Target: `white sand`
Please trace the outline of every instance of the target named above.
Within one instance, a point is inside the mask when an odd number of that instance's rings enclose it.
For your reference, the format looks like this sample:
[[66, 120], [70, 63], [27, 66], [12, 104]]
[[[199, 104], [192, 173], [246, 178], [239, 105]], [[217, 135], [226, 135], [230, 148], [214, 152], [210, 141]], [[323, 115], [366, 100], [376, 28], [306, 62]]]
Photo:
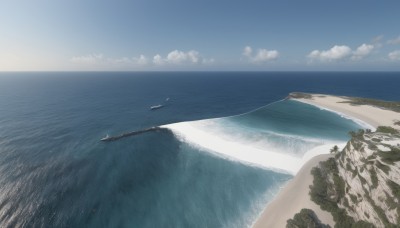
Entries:
[[345, 98], [347, 97], [342, 97], [327, 95], [314, 94], [311, 99], [292, 99], [302, 102], [306, 103], [331, 110], [356, 118], [365, 122], [371, 125], [376, 128], [378, 126], [391, 126], [395, 128], [400, 129], [400, 125], [394, 125], [394, 121], [400, 121], [400, 113], [388, 110], [382, 109], [377, 107], [366, 105], [354, 105], [347, 103], [338, 103], [349, 100]]
[[328, 159], [331, 155], [326, 154], [322, 155], [319, 155], [313, 158], [305, 164], [293, 179], [289, 181], [273, 200], [268, 205], [254, 225], [253, 228], [282, 228], [286, 227], [286, 221], [291, 218], [302, 209], [305, 208], [311, 209], [315, 212], [322, 223], [331, 225], [332, 228], [334, 224], [332, 215], [329, 213], [320, 209], [314, 202], [310, 200], [309, 194], [309, 185], [312, 185], [313, 177], [311, 174], [311, 169], [321, 161]]
[[[318, 155], [306, 163], [300, 170], [295, 177], [284, 186], [273, 201], [269, 203], [256, 222], [253, 227], [256, 228], [275, 228], [286, 227], [286, 221], [291, 218], [303, 208], [307, 208], [311, 209], [315, 212], [322, 223], [331, 225], [332, 228], [334, 224], [332, 215], [326, 211], [322, 211], [318, 205], [311, 201], [309, 194], [309, 187], [312, 183], [313, 177], [310, 172], [312, 168], [316, 166], [321, 161], [328, 159], [330, 155]], [[317, 106], [321, 108], [327, 109], [364, 122], [375, 128], [379, 126], [391, 126], [400, 130], [400, 126], [393, 123], [400, 120], [400, 113], [372, 106], [364, 105], [352, 105], [348, 103], [337, 103], [348, 100], [344, 97], [340, 97], [320, 94], [314, 94], [311, 99], [292, 99], [302, 102]]]

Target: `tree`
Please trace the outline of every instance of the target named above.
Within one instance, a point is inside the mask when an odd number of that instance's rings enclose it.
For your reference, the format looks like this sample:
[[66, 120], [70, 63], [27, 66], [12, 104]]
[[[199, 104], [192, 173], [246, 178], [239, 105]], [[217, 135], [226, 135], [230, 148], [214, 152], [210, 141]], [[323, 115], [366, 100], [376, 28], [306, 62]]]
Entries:
[[336, 144], [330, 151], [330, 153], [337, 153], [339, 150], [338, 146]]

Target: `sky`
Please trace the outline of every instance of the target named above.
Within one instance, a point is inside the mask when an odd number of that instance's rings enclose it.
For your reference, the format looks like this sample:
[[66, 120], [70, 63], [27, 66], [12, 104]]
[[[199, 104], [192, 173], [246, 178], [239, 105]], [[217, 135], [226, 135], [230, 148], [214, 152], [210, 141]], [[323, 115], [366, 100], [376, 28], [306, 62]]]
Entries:
[[233, 71], [237, 70], [276, 71], [400, 71], [400, 0], [332, 0], [279, 0], [275, 1], [261, 0], [81, 0], [2, 0], [0, 10], [0, 71], [155, 71], [170, 70]]

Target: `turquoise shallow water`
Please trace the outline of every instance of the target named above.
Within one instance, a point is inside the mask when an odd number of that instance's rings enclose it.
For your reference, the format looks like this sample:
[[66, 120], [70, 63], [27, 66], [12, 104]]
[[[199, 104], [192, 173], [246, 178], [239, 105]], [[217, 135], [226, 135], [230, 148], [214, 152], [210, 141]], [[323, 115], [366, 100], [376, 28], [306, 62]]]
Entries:
[[[173, 131], [152, 132], [109, 143], [98, 141], [106, 134], [112, 135], [148, 127], [193, 120], [206, 119], [196, 127], [204, 129], [206, 134], [244, 145], [255, 145], [267, 151], [271, 149], [294, 156], [301, 156], [313, 147], [327, 142], [347, 140], [347, 131], [360, 127], [352, 121], [314, 107], [290, 101], [278, 102], [244, 115], [238, 115], [282, 99], [291, 91], [304, 91], [373, 97], [394, 100], [400, 99], [400, 95], [393, 92], [399, 77], [395, 74], [373, 75], [362, 75], [347, 73], [329, 74], [279, 73], [61, 73], [0, 73], [0, 226], [5, 227], [21, 226], [26, 227], [245, 227], [251, 224], [262, 208], [291, 176], [273, 169], [250, 165], [239, 160], [223, 156], [203, 147], [201, 137], [197, 142], [187, 141]], [[150, 112], [149, 106], [163, 104], [164, 108]], [[375, 90], [366, 90], [365, 86], [375, 84]], [[215, 120], [209, 118], [232, 116]]]

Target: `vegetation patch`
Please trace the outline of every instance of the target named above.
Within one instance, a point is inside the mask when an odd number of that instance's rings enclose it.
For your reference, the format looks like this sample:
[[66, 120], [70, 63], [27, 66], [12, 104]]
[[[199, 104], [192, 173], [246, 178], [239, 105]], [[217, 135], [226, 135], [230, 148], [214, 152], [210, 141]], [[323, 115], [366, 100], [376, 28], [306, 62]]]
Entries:
[[375, 164], [376, 166], [377, 167], [383, 171], [387, 174], [389, 174], [390, 170], [391, 170], [389, 166], [385, 165], [378, 161], [377, 160]]
[[392, 228], [399, 227], [394, 224], [390, 223], [383, 209], [375, 204], [373, 200], [371, 199], [369, 195], [366, 194], [365, 196], [369, 202], [373, 207], [375, 212], [377, 213], [379, 218], [380, 218], [381, 222], [383, 223], [385, 228]]
[[375, 131], [383, 133], [395, 134], [397, 134], [400, 132], [392, 127], [386, 126], [378, 126], [377, 130]]
[[367, 182], [365, 178], [364, 178], [360, 175], [358, 175], [359, 178], [362, 184], [363, 185], [367, 184]]
[[[338, 204], [344, 196], [345, 192], [345, 184], [344, 180], [340, 177], [338, 173], [338, 169], [334, 158], [331, 158], [326, 161], [320, 163], [320, 167], [314, 167], [311, 172], [314, 177], [313, 183], [310, 187], [310, 194], [311, 198], [316, 204], [320, 205], [321, 209], [325, 210], [331, 213], [334, 219], [335, 223], [335, 228], [350, 227], [374, 227], [372, 224], [364, 221], [359, 221], [355, 222], [353, 218], [347, 215], [346, 210], [338, 207]], [[329, 182], [328, 181], [330, 175], [334, 181], [333, 185]]]
[[293, 92], [289, 94], [288, 98], [300, 99], [303, 98], [308, 99], [312, 99], [312, 95], [307, 93], [297, 92]]
[[393, 197], [386, 192], [385, 191], [386, 199], [386, 204], [389, 208], [390, 209], [400, 208], [400, 205], [393, 200]]
[[357, 196], [353, 195], [354, 194], [349, 194], [351, 200], [355, 205], [357, 202]]
[[397, 112], [400, 112], [400, 102], [385, 101], [381, 100], [367, 98], [351, 97], [345, 97], [350, 100], [346, 101], [342, 101], [341, 103], [349, 103], [353, 105], [369, 105], [385, 109], [390, 110]]
[[[386, 210], [396, 210], [400, 214], [400, 184], [391, 180], [387, 180], [387, 184], [390, 188], [394, 196], [393, 198], [389, 191], [385, 192], [386, 197], [382, 196], [375, 202], [382, 202], [386, 205], [382, 208], [372, 200], [370, 193], [371, 189], [376, 189], [379, 185], [380, 181], [386, 181], [379, 178], [386, 178], [386, 176], [378, 178], [378, 174], [383, 175], [382, 171], [388, 175], [393, 167], [389, 166], [400, 161], [400, 147], [382, 144], [384, 138], [398, 138], [400, 134], [396, 129], [389, 127], [378, 127], [377, 134], [367, 131], [361, 130], [349, 133], [352, 137], [343, 151], [335, 154], [335, 157], [320, 163], [319, 167], [313, 168], [311, 172], [314, 177], [313, 185], [310, 186], [310, 198], [323, 209], [331, 213], [335, 222], [335, 227], [374, 227], [374, 225], [366, 221], [356, 221], [346, 213], [352, 213], [357, 207], [359, 200], [366, 200], [372, 207], [374, 211], [372, 215], [364, 211], [365, 219], [378, 215], [380, 223], [376, 225], [386, 227], [400, 227], [400, 216], [395, 221], [389, 221], [390, 218], [386, 216]], [[339, 168], [351, 173], [353, 178], [359, 177], [364, 193], [351, 194], [349, 184], [339, 175]], [[349, 149], [354, 147], [355, 153], [362, 153], [361, 149], [368, 147], [375, 152], [371, 155], [358, 161], [362, 164], [353, 170], [352, 160], [348, 157], [353, 151]], [[390, 148], [390, 152], [378, 151], [377, 144], [381, 144]], [[366, 180], [361, 174], [368, 177]], [[379, 136], [383, 138], [375, 138]]]
[[374, 189], [378, 186], [378, 179], [377, 174], [374, 168], [372, 168], [368, 171], [370, 171], [370, 174], [372, 183], [371, 188]]
[[370, 139], [374, 142], [378, 142], [378, 143], [382, 141], [381, 139], [375, 138]]
[[351, 141], [354, 147], [354, 142], [357, 140], [362, 140], [365, 132], [363, 129], [359, 129], [358, 131], [350, 131], [349, 134], [351, 137], [352, 138]]
[[377, 153], [381, 158], [382, 161], [388, 164], [394, 164], [394, 162], [396, 162], [400, 161], [400, 150], [396, 148], [392, 147], [390, 151], [385, 152], [379, 151]]
[[315, 213], [315, 212], [309, 209], [305, 209], [303, 208], [299, 213], [295, 214], [293, 219], [291, 219], [287, 220], [287, 223], [286, 228], [330, 228], [330, 226], [325, 224], [322, 224]]
[[400, 202], [400, 185], [395, 182], [391, 180], [387, 180], [387, 183], [391, 190], [395, 198], [396, 197]]
[[351, 170], [352, 174], [352, 178], [353, 178], [358, 174], [358, 170], [356, 166], [354, 170]]

